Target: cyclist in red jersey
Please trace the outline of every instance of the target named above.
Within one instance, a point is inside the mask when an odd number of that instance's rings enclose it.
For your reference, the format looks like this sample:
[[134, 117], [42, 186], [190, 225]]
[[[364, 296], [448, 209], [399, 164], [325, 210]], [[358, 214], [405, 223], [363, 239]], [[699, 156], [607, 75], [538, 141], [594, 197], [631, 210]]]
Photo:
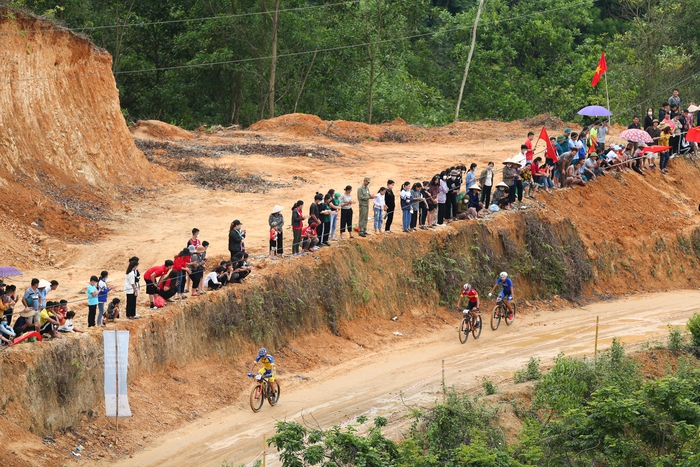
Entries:
[[457, 311], [461, 311], [460, 307], [462, 298], [466, 296], [468, 298], [468, 302], [466, 308], [473, 319], [472, 310], [479, 311], [480, 301], [478, 293], [469, 283], [464, 285], [457, 304]]

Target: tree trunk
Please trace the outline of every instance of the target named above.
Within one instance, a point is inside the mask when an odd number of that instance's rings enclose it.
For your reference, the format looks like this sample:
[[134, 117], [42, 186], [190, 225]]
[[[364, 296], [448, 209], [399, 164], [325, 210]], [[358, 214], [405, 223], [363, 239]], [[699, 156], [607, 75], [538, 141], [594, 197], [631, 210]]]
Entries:
[[476, 35], [479, 19], [483, 8], [484, 0], [480, 0], [474, 25], [473, 24], [472, 39], [470, 49], [465, 67], [463, 78], [461, 85], [455, 113], [455, 117], [454, 121], [457, 122], [459, 118], [459, 112], [463, 95], [463, 93], [473, 53], [475, 47]]
[[304, 89], [305, 83], [310, 73], [315, 61], [318, 52], [315, 51], [310, 64], [302, 80], [298, 91], [293, 110], [293, 113], [296, 113], [297, 111], [298, 104]]
[[277, 34], [278, 30], [279, 8], [280, 0], [275, 0], [275, 5], [273, 14], [272, 31], [272, 44], [271, 63], [268, 98], [269, 98], [269, 118], [274, 118], [275, 114], [275, 88], [277, 53]]
[[242, 72], [238, 71], [235, 77], [235, 81], [233, 93], [232, 110], [231, 124], [238, 125], [240, 117], [240, 110], [242, 103], [242, 91], [243, 83]]

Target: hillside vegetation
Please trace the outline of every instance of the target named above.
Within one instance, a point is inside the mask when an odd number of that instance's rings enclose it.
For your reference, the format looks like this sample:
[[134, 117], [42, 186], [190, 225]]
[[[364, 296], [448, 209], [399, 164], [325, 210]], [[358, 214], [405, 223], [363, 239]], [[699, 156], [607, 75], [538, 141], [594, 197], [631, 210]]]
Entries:
[[[261, 119], [293, 112], [311, 113], [323, 118], [378, 122], [400, 117], [413, 124], [444, 124], [453, 120], [479, 2], [475, 0], [123, 0], [108, 2], [91, 0], [9, 0], [10, 4], [50, 17], [85, 34], [111, 53], [123, 110], [131, 119], [158, 119], [190, 128], [205, 124], [250, 124]], [[606, 103], [604, 84], [592, 89], [590, 82], [602, 50], [607, 52], [611, 106], [614, 113], [626, 117], [650, 107], [658, 108], [676, 86], [688, 105], [700, 77], [694, 65], [700, 57], [700, 31], [693, 22], [700, 7], [700, 0], [617, 0], [605, 2], [592, 0], [486, 0], [479, 24], [476, 45], [460, 110], [461, 119], [499, 118], [509, 120], [549, 112], [570, 120], [581, 106]]]

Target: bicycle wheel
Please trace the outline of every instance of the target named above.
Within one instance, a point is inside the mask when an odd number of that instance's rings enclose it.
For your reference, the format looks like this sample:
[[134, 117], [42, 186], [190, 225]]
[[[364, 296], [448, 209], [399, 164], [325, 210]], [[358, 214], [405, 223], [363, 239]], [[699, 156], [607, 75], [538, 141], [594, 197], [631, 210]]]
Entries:
[[466, 316], [462, 321], [460, 326], [459, 333], [459, 339], [462, 344], [466, 343], [468, 339], [469, 333], [470, 331], [469, 326], [468, 319]]
[[280, 388], [280, 384], [277, 380], [275, 383], [277, 388], [276, 392], [274, 394], [269, 388], [268, 391], [268, 401], [271, 406], [274, 406], [279, 400], [281, 390]]
[[493, 331], [497, 330], [500, 324], [501, 319], [501, 315], [500, 304], [494, 307], [491, 316], [491, 327]]
[[478, 314], [474, 320], [474, 326], [472, 330], [472, 334], [474, 338], [474, 339], [478, 339], [480, 336], [482, 328], [482, 320], [480, 315], [479, 316]]
[[250, 406], [253, 411], [257, 413], [261, 408], [264, 402], [262, 386], [261, 384], [256, 384], [252, 389], [250, 395]]
[[512, 303], [513, 312], [510, 315], [510, 320], [507, 310], [505, 310], [505, 321], [508, 326], [512, 324], [515, 318], [516, 312], [516, 304]]

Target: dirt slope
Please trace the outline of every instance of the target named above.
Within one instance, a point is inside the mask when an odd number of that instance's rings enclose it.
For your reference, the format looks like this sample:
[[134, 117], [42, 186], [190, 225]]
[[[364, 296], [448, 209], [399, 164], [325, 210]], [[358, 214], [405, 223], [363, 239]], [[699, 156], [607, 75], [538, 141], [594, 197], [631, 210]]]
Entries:
[[37, 255], [50, 262], [51, 256], [25, 250], [47, 238], [83, 241], [96, 237], [104, 228], [98, 222], [109, 218], [111, 208], [122, 205], [120, 199], [152, 184], [150, 166], [131, 138], [120, 109], [118, 92], [111, 70], [111, 56], [82, 37], [68, 31], [59, 29], [52, 23], [0, 6], [0, 149], [0, 166], [4, 175], [0, 180], [0, 195], [6, 208], [0, 214], [6, 231], [14, 233], [13, 254], [9, 259], [18, 264], [36, 260]]

